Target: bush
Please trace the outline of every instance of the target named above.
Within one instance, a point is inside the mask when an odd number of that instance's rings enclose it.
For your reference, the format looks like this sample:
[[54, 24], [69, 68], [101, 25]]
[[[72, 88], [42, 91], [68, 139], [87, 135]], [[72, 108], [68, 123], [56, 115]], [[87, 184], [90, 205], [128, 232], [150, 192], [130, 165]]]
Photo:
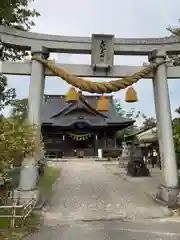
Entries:
[[29, 156], [33, 156], [43, 150], [43, 146], [42, 142], [39, 138], [37, 134], [37, 130], [36, 126], [31, 125], [28, 121], [25, 120], [21, 123], [17, 120], [9, 118], [8, 119], [4, 118], [3, 117], [0, 121], [0, 175], [6, 175], [9, 169], [15, 166], [20, 166], [24, 158]]

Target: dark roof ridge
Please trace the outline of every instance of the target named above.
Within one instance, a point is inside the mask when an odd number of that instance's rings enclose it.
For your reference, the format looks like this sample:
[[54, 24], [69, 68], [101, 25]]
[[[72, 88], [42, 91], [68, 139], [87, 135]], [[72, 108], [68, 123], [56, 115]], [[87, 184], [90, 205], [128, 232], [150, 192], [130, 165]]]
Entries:
[[75, 104], [77, 104], [78, 101], [79, 101], [85, 105], [85, 107], [89, 108], [90, 111], [95, 113], [95, 115], [96, 115], [107, 118], [107, 116], [97, 110], [88, 103], [84, 97], [84, 95], [80, 95], [80, 96], [79, 100], [78, 100], [75, 101], [70, 103], [62, 109], [61, 110], [61, 111], [57, 113], [50, 117], [53, 118], [54, 118], [58, 116]]
[[106, 116], [102, 113], [93, 107], [88, 103], [84, 97], [84, 95], [80, 95], [80, 99], [79, 99], [86, 107], [90, 108], [90, 110], [94, 112], [98, 115], [100, 115], [107, 118], [107, 116]]

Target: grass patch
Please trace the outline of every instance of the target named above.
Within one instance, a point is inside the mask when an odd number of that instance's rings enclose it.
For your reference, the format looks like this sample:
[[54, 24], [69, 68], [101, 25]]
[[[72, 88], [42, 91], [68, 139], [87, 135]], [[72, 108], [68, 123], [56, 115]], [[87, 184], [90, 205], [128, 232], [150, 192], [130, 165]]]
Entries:
[[9, 226], [9, 221], [7, 220], [0, 220], [0, 229], [3, 228], [5, 229], [1, 232], [0, 233], [0, 239], [9, 239], [7, 240], [14, 239], [22, 239], [23, 236], [27, 234], [31, 234], [35, 232], [42, 226], [43, 220], [39, 214], [35, 213], [31, 213], [24, 221], [23, 226], [20, 219], [16, 220], [16, 226], [14, 229], [10, 229]]
[[60, 169], [58, 168], [46, 166], [44, 172], [44, 176], [42, 177], [41, 178], [39, 182], [39, 187], [41, 196], [45, 197], [49, 197], [51, 194], [52, 193], [52, 189], [53, 185], [59, 177], [60, 175]]

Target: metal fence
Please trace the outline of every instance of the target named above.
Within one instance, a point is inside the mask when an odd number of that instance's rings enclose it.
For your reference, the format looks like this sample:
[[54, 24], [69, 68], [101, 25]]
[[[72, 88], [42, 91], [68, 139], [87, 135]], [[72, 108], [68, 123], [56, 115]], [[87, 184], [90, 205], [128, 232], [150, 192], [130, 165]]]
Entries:
[[16, 199], [11, 197], [11, 201], [7, 201], [5, 205], [1, 205], [0, 208], [0, 219], [8, 219], [10, 228], [15, 228], [16, 226], [16, 221], [17, 219], [19, 224], [20, 222], [20, 224], [23, 229], [25, 219], [30, 215], [34, 208], [36, 203], [36, 199], [30, 199], [24, 200], [24, 202], [23, 204], [19, 204], [19, 199]]

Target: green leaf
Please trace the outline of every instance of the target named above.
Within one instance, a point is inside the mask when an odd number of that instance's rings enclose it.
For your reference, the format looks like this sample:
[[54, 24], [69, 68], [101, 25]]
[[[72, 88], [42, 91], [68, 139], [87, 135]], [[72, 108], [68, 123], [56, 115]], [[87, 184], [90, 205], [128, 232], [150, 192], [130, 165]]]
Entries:
[[[35, 25], [34, 23], [34, 19], [40, 15], [35, 9], [31, 9], [29, 6], [29, 2], [33, 2], [32, 1], [24, 0], [1, 0], [0, 3], [0, 24], [9, 27], [24, 31], [28, 31]], [[13, 48], [5, 46], [1, 43], [0, 46], [1, 51], [0, 54], [0, 60], [13, 60], [13, 61], [22, 59], [22, 58], [28, 54], [27, 51], [18, 51], [20, 50], [14, 47]]]

